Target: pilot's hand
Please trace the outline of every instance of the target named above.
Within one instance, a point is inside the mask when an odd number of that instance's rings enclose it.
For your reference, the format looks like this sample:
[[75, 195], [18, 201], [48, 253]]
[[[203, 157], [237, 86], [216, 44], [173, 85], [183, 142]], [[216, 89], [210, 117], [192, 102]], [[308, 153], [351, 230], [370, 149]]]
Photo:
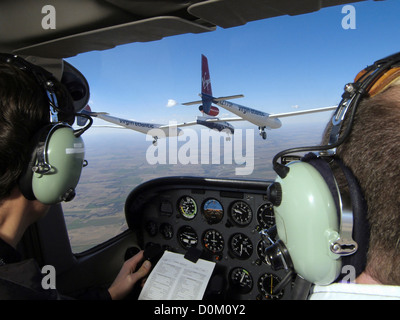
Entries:
[[125, 262], [116, 278], [108, 290], [112, 299], [117, 300], [122, 299], [128, 295], [134, 286], [136, 282], [144, 277], [149, 273], [151, 268], [151, 264], [149, 260], [144, 261], [140, 268], [135, 272], [135, 270], [138, 264], [143, 258], [143, 251], [141, 251]]

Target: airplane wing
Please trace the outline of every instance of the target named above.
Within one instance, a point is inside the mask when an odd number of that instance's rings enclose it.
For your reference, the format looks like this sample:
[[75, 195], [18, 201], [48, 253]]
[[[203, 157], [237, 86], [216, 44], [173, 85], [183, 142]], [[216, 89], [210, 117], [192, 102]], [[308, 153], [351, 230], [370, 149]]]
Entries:
[[202, 104], [202, 100], [198, 100], [196, 101], [195, 101], [184, 103], [181, 104], [187, 106], [191, 105]]
[[223, 122], [240, 121], [246, 121], [248, 120], [239, 117], [236, 117], [232, 118], [210, 118], [204, 119], [204, 121], [211, 122]]
[[279, 118], [284, 117], [301, 115], [306, 114], [321, 112], [327, 111], [334, 110], [338, 107], [336, 106], [331, 106], [329, 107], [325, 107], [316, 109], [312, 109], [299, 111], [291, 112], [276, 114], [272, 114], [268, 117], [273, 118]]
[[122, 129], [127, 129], [126, 127], [120, 126], [114, 125], [116, 126], [108, 125], [92, 125], [92, 127], [103, 128], [107, 128]]
[[[277, 118], [302, 115], [314, 113], [323, 112], [336, 110], [337, 106], [331, 106], [329, 107], [325, 107], [316, 109], [312, 109], [297, 111], [284, 113], [276, 114], [271, 114], [270, 113], [269, 118]], [[230, 118], [210, 118], [204, 119], [204, 121], [211, 122], [223, 122], [244, 121], [249, 121], [245, 119], [238, 117], [234, 117]], [[181, 126], [189, 125], [193, 125], [197, 123], [195, 122], [191, 122], [187, 123], [181, 124]]]
[[198, 124], [197, 121], [189, 121], [191, 122], [186, 122], [173, 124], [163, 125], [158, 128], [162, 129], [172, 127], [182, 127], [196, 125]]

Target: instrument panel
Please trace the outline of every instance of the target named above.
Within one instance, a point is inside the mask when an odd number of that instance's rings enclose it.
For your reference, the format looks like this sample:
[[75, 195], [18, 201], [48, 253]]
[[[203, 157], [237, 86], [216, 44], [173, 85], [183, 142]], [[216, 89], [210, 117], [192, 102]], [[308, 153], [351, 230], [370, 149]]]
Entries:
[[174, 177], [158, 179], [148, 182], [132, 191], [127, 200], [125, 209], [128, 226], [137, 234], [139, 243], [144, 248], [151, 246], [159, 246], [163, 249], [184, 254], [196, 251], [201, 258], [216, 262], [216, 266], [205, 295], [205, 299], [241, 299], [258, 300], [281, 299], [289, 296], [289, 286], [277, 293], [272, 292], [285, 275], [285, 271], [273, 271], [265, 260], [264, 249], [271, 244], [261, 238], [259, 231], [271, 227], [275, 224], [273, 207], [266, 197], [268, 182], [260, 181], [208, 179], [191, 177]]

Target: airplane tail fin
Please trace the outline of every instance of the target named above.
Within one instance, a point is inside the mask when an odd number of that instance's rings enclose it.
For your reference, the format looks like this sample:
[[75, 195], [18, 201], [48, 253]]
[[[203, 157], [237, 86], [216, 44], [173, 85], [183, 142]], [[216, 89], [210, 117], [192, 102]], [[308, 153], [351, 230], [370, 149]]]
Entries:
[[207, 115], [213, 116], [217, 116], [219, 114], [219, 110], [217, 106], [212, 106], [212, 102], [213, 103], [224, 100], [240, 98], [244, 97], [242, 94], [216, 98], [213, 96], [212, 91], [211, 80], [209, 71], [208, 60], [206, 56], [202, 55], [201, 56], [201, 93], [200, 95], [202, 100], [187, 102], [181, 104], [188, 106], [202, 103], [198, 109], [203, 113]]
[[206, 56], [202, 55], [202, 84], [201, 93], [204, 94], [211, 96], [212, 96], [212, 91], [211, 82], [208, 64], [208, 60]]
[[201, 58], [202, 58], [202, 62], [201, 71], [202, 71], [201, 78], [201, 87], [202, 107], [203, 111], [207, 114], [209, 114], [211, 107], [213, 97], [212, 94], [212, 89], [210, 76], [208, 64], [208, 60], [206, 56], [202, 55]]

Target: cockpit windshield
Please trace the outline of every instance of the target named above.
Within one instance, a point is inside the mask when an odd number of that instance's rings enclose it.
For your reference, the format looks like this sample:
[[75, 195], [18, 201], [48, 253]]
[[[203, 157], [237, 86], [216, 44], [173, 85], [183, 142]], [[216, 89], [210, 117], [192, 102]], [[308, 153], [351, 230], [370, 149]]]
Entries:
[[[80, 252], [116, 235], [126, 228], [124, 205], [128, 194], [139, 184], [156, 178], [168, 176], [194, 176], [218, 178], [235, 178], [257, 180], [273, 180], [276, 175], [272, 168], [272, 158], [279, 151], [292, 147], [318, 144], [333, 111], [279, 117], [281, 127], [276, 129], [260, 126], [251, 116], [283, 114], [338, 105], [345, 83], [352, 81], [355, 74], [373, 60], [397, 51], [391, 34], [379, 31], [386, 30], [389, 22], [398, 30], [400, 24], [391, 9], [395, 1], [387, 1], [380, 3], [364, 2], [352, 5], [329, 7], [314, 13], [296, 16], [284, 16], [247, 23], [243, 26], [200, 34], [189, 34], [170, 37], [154, 42], [122, 45], [109, 50], [84, 53], [66, 60], [82, 72], [88, 80], [91, 92], [89, 103], [91, 112], [96, 113], [93, 126], [84, 136], [88, 166], [84, 168], [74, 201], [62, 204], [73, 250]], [[242, 94], [242, 98], [215, 100], [212, 105], [220, 110], [217, 116], [204, 113], [201, 93], [205, 82], [202, 66], [202, 55], [208, 58], [209, 80], [212, 84], [212, 95], [216, 98]], [[210, 117], [225, 119], [237, 118], [238, 114], [226, 109], [223, 101], [235, 103], [247, 110], [247, 119], [226, 121], [232, 128], [225, 126], [221, 132], [216, 126], [210, 127]], [[124, 127], [128, 122], [147, 129], [163, 128], [157, 133], [148, 134]], [[122, 121], [118, 124], [103, 120], [103, 112]], [[378, 31], [380, 43], [387, 46], [374, 46], [372, 42]], [[197, 100], [198, 104], [187, 105], [183, 103]], [[388, 18], [376, 20], [375, 16], [384, 16]], [[194, 125], [179, 125], [194, 121]], [[209, 121], [202, 125], [199, 121]]]

